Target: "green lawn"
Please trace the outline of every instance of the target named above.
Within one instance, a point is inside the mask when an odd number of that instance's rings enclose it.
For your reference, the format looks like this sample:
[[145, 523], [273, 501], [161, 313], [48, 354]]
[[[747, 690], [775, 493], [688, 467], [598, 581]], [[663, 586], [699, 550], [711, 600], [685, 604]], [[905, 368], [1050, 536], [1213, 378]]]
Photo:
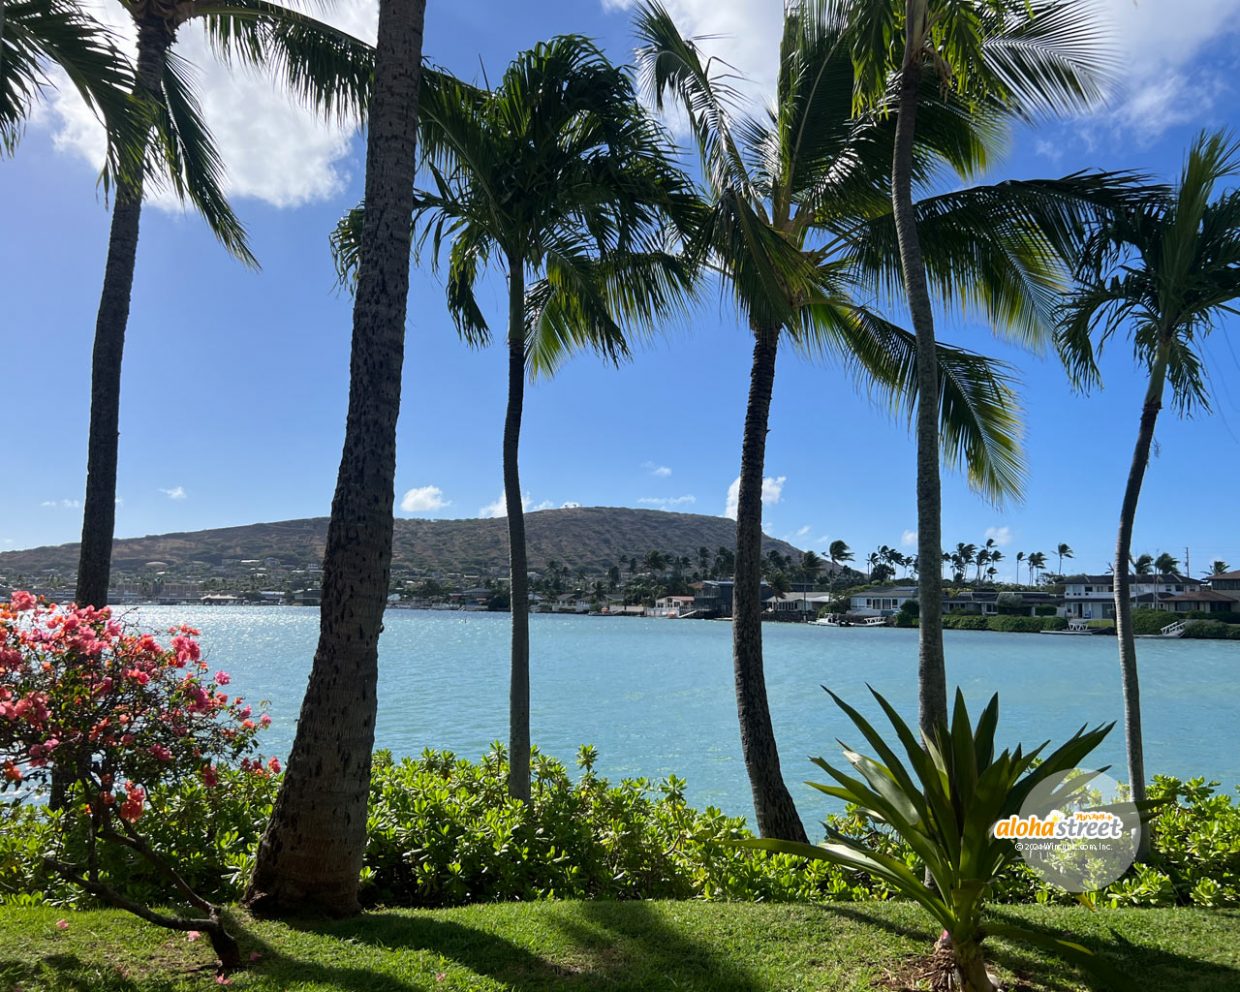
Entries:
[[[907, 974], [909, 961], [927, 949], [934, 934], [913, 906], [902, 904], [808, 906], [701, 903], [562, 903], [490, 905], [439, 911], [379, 911], [351, 921], [285, 924], [235, 917], [245, 953], [262, 955], [250, 969], [231, 976], [232, 988], [268, 991], [348, 990], [362, 992], [481, 990], [664, 990], [682, 992], [790, 992], [892, 988], [893, 975]], [[208, 942], [156, 929], [120, 913], [4, 908], [0, 910], [0, 992], [159, 992], [215, 988]], [[1143, 991], [1239, 992], [1240, 988], [1240, 912], [1183, 910], [1088, 911], [1082, 908], [1023, 907], [1013, 914], [1034, 926], [1071, 934], [1090, 946], [1107, 949], [1116, 965]], [[996, 943], [992, 950], [1002, 975], [1019, 979], [1012, 987], [1061, 992], [1090, 987], [1072, 970], [1026, 948]], [[55, 924], [63, 917], [70, 923], [64, 931]]]

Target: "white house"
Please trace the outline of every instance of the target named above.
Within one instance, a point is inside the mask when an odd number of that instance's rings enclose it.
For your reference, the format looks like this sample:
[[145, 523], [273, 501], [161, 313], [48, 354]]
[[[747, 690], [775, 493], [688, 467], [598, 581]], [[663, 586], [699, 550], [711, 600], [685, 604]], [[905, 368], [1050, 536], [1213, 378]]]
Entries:
[[648, 617], [669, 618], [678, 618], [694, 609], [694, 595], [672, 595], [657, 598], [653, 607], [646, 608], [644, 615]]
[[[1114, 605], [1114, 575], [1085, 575], [1070, 577], [1066, 580], [1064, 594], [1064, 615], [1071, 619], [1113, 619], [1115, 614]], [[1130, 596], [1133, 607], [1176, 609], [1175, 597], [1200, 591], [1201, 583], [1173, 573], [1157, 575], [1134, 575], [1130, 577]]]
[[765, 609], [769, 612], [784, 615], [797, 615], [816, 616], [821, 608], [827, 606], [836, 597], [826, 592], [802, 592], [790, 591], [781, 595], [774, 595], [764, 599]]
[[890, 616], [898, 612], [905, 602], [918, 602], [918, 589], [912, 585], [875, 589], [855, 594], [850, 597], [850, 614], [861, 616]]

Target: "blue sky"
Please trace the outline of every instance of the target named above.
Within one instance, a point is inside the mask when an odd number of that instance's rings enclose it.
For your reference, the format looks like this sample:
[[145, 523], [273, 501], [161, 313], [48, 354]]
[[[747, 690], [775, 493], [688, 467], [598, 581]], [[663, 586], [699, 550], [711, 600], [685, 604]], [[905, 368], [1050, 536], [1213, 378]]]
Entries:
[[[360, 195], [362, 141], [356, 134], [318, 125], [259, 78], [229, 75], [187, 34], [182, 50], [201, 65], [204, 104], [230, 168], [235, 207], [249, 228], [262, 272], [248, 271], [224, 254], [197, 218], [179, 213], [160, 196], [144, 216], [127, 349], [122, 405], [118, 535], [128, 536], [327, 514], [343, 435], [351, 300], [336, 290], [326, 234]], [[53, 96], [14, 157], [0, 163], [0, 315], [8, 469], [0, 486], [0, 550], [74, 541], [80, 532], [93, 324], [105, 253], [108, 216], [94, 180], [98, 137], [72, 96]], [[674, 329], [618, 371], [583, 355], [527, 392], [521, 471], [531, 506], [594, 505], [651, 506], [722, 515], [737, 469], [751, 344], [725, 299], [714, 293], [688, 327]], [[1125, 344], [1113, 346], [1104, 363], [1105, 389], [1088, 397], [1074, 396], [1056, 362], [997, 344], [986, 329], [944, 320], [940, 337], [1005, 358], [1018, 367], [1026, 415], [1029, 480], [1025, 502], [993, 508], [952, 475], [945, 478], [944, 542], [997, 538], [1008, 556], [1069, 542], [1081, 567], [1100, 571], [1108, 560], [1140, 404], [1141, 384]], [[1106, 113], [1017, 135], [997, 176], [1058, 176], [1084, 167], [1137, 168], [1170, 177], [1198, 129], [1236, 125], [1233, 40], [1240, 0], [1101, 0], [1131, 75]], [[911, 545], [915, 523], [912, 447], [906, 426], [855, 393], [850, 380], [830, 364], [807, 364], [788, 351], [780, 358], [767, 456], [766, 530], [805, 548], [843, 537], [861, 556], [879, 543]], [[501, 496], [500, 447], [505, 386], [503, 354], [460, 345], [446, 315], [441, 282], [422, 268], [413, 277], [397, 478], [397, 504], [412, 490], [405, 515], [478, 517]], [[1215, 411], [1186, 422], [1165, 413], [1138, 518], [1136, 549], [1191, 554], [1194, 568], [1220, 556], [1240, 568], [1236, 491], [1240, 483], [1240, 347], [1228, 322], [1208, 345]], [[631, 44], [625, 0], [509, 4], [430, 1], [426, 38], [427, 56], [462, 75], [497, 74], [516, 51], [559, 31], [597, 37], [617, 60], [627, 60]], [[773, 0], [678, 0], [670, 5], [686, 33], [719, 36], [713, 46], [753, 80], [749, 95], [761, 101], [774, 69], [779, 4]], [[341, 0], [327, 16], [364, 36], [373, 31], [374, 7], [366, 0]], [[494, 283], [484, 288], [483, 302], [500, 320], [503, 300]]]

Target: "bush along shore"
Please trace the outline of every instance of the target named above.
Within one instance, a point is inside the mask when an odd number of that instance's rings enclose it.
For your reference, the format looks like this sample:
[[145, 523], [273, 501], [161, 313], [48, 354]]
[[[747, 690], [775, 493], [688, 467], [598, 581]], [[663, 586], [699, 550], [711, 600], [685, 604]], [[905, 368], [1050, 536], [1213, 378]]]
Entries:
[[[508, 797], [504, 750], [497, 744], [476, 763], [439, 750], [396, 761], [386, 751], [377, 753], [372, 783], [363, 892], [371, 906], [446, 907], [477, 903], [558, 899], [691, 899], [814, 903], [889, 901], [894, 893], [873, 876], [828, 864], [738, 847], [735, 842], [752, 836], [741, 818], [687, 804], [684, 781], [672, 776], [657, 784], [639, 778], [613, 784], [595, 772], [596, 752], [589, 746], [580, 749], [575, 777], [562, 762], [535, 752], [533, 798], [528, 806]], [[1087, 899], [1095, 907], [1240, 906], [1240, 804], [1214, 782], [1157, 777], [1149, 795], [1171, 800], [1154, 824], [1151, 860]], [[221, 768], [214, 788], [192, 777], [148, 795], [147, 840], [164, 860], [176, 864], [188, 883], [209, 900], [223, 904], [239, 900], [251, 871], [258, 841], [268, 819], [281, 777]], [[60, 817], [42, 806], [5, 807], [0, 825], [0, 904], [93, 907], [95, 900], [45, 867], [43, 857]], [[139, 902], [158, 898], [166, 885], [151, 864], [123, 847], [100, 848], [101, 872], [118, 891]], [[827, 818], [830, 827], [921, 870], [918, 856], [885, 826], [853, 807]], [[1022, 863], [1007, 869], [994, 888], [997, 902], [1071, 903], [1077, 899], [1047, 885]], [[88, 836], [82, 830], [67, 835], [65, 857], [81, 857]]]
[[[1240, 640], [1240, 625], [1209, 618], [1204, 614], [1177, 614], [1155, 609], [1138, 609], [1133, 611], [1134, 632], [1139, 635], [1157, 635], [1168, 625], [1181, 620], [1186, 623], [1182, 638], [1195, 639]], [[1056, 616], [1031, 616], [1002, 614], [989, 616], [971, 613], [954, 613], [943, 616], [944, 629], [1020, 633], [1066, 630], [1070, 626], [1067, 618]], [[901, 610], [890, 620], [895, 627], [914, 628], [919, 625], [915, 612]], [[1104, 635], [1114, 634], [1114, 620], [1092, 620], [1088, 625]]]

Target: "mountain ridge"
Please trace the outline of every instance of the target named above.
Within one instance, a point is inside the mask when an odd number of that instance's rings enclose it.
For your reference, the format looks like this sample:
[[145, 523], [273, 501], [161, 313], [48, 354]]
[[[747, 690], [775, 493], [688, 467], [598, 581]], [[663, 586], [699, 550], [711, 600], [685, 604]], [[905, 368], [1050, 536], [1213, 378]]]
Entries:
[[[573, 570], [604, 571], [624, 558], [655, 550], [697, 561], [701, 546], [713, 554], [720, 547], [735, 548], [735, 523], [730, 518], [623, 507], [575, 507], [526, 513], [530, 568], [538, 571], [553, 559]], [[312, 566], [321, 562], [328, 520], [325, 516], [117, 539], [114, 543], [114, 571], [120, 575], [148, 571], [147, 562], [163, 562], [170, 572], [182, 573], [206, 566], [213, 571], [252, 560], [277, 559], [284, 568]], [[476, 572], [500, 575], [507, 571], [507, 531], [504, 517], [432, 519], [396, 518], [393, 545], [393, 572], [422, 573]], [[68, 544], [0, 552], [0, 576], [76, 571], [79, 544]], [[764, 535], [763, 550], [798, 556], [801, 551], [787, 542]]]

